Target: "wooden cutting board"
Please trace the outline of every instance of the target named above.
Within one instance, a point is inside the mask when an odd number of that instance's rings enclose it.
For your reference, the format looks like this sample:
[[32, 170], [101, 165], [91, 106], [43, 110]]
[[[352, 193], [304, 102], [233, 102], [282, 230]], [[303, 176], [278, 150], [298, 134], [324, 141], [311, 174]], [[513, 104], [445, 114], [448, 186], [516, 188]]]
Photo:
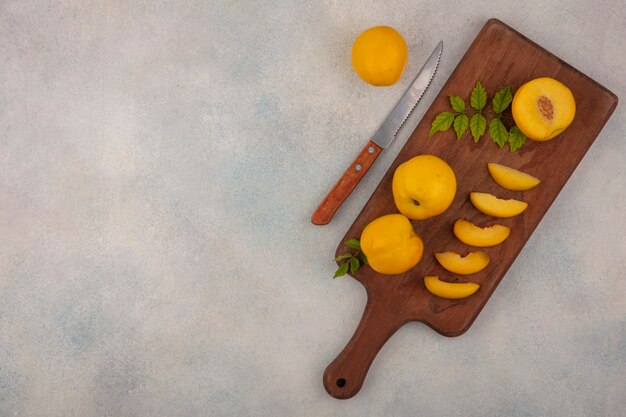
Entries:
[[[401, 275], [381, 275], [367, 266], [359, 269], [353, 277], [364, 285], [368, 299], [362, 318], [351, 340], [324, 372], [324, 385], [329, 394], [337, 398], [350, 398], [359, 391], [372, 361], [385, 342], [404, 324], [410, 321], [421, 321], [444, 336], [459, 336], [469, 328], [574, 170], [601, 130], [617, 105], [618, 99], [613, 93], [500, 21], [491, 18], [484, 26], [464, 56], [342, 240], [359, 237], [365, 225], [379, 216], [398, 212], [394, 204], [391, 188], [393, 173], [398, 165], [419, 154], [433, 154], [448, 162], [457, 176], [457, 192], [453, 202], [446, 212], [434, 218], [411, 222], [424, 243], [423, 257], [416, 267]], [[500, 149], [487, 134], [476, 145], [468, 132], [457, 142], [453, 129], [428, 137], [431, 122], [438, 112], [450, 110], [448, 95], [459, 95], [469, 103], [469, 95], [478, 79], [490, 94], [509, 83], [514, 91], [527, 81], [543, 76], [551, 77], [561, 81], [571, 89], [577, 104], [576, 118], [567, 130], [551, 141], [537, 142], [530, 140], [517, 152], [511, 153], [508, 148]], [[487, 268], [475, 274], [461, 278], [443, 269], [434, 258], [434, 252], [451, 250], [464, 254], [473, 249], [459, 242], [452, 233], [453, 223], [460, 217], [482, 226], [496, 222], [511, 227], [511, 236], [500, 245], [483, 249], [492, 259]], [[513, 198], [528, 202], [529, 208], [519, 216], [507, 219], [495, 219], [478, 212], [469, 201], [470, 191], [490, 192], [501, 198]], [[488, 173], [486, 162], [496, 162], [519, 169], [541, 179], [541, 184], [534, 189], [522, 192], [507, 191], [496, 184]], [[481, 288], [474, 295], [462, 300], [446, 300], [430, 294], [422, 283], [424, 275], [438, 275], [442, 280], [478, 282]], [[349, 250], [341, 242], [336, 252], [337, 256]]]

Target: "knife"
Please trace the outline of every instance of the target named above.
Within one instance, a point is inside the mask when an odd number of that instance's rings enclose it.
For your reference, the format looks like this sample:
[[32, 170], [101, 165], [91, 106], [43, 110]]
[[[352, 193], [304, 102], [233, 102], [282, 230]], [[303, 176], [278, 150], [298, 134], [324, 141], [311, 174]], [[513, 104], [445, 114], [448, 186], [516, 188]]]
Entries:
[[358, 184], [372, 165], [383, 149], [387, 148], [395, 138], [398, 132], [427, 89], [437, 69], [443, 49], [443, 44], [441, 40], [410, 86], [377, 131], [369, 141], [312, 215], [311, 220], [314, 225], [324, 225], [329, 223], [336, 211]]

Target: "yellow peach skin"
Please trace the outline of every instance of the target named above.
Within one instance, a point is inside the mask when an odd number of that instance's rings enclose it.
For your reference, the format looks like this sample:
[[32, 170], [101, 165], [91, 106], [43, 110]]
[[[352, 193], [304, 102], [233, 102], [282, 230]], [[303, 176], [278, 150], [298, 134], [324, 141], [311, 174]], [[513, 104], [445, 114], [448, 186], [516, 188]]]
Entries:
[[472, 282], [462, 283], [451, 283], [442, 281], [436, 276], [424, 276], [424, 284], [428, 291], [437, 296], [448, 299], [460, 299], [468, 297], [475, 293], [479, 289], [480, 285]]
[[366, 255], [369, 265], [376, 271], [383, 274], [399, 274], [407, 271], [416, 265], [422, 257], [423, 251], [423, 243], [421, 239], [415, 232], [411, 223], [403, 214], [391, 214], [376, 218], [365, 227], [361, 235], [360, 244], [362, 251]]
[[513, 199], [500, 199], [489, 193], [473, 192], [470, 195], [470, 200], [477, 209], [483, 213], [492, 216], [502, 218], [507, 218], [516, 216], [523, 212], [529, 205], [525, 202]]
[[530, 81], [521, 86], [516, 92], [512, 101], [512, 114], [516, 124], [519, 128], [528, 138], [538, 141], [550, 140], [565, 130], [573, 121], [576, 111], [576, 105], [574, 97], [570, 89], [559, 81], [548, 77], [542, 77]]
[[375, 86], [390, 86], [396, 83], [402, 76], [408, 60], [408, 48], [403, 38], [399, 32], [392, 28], [387, 26], [376, 26], [366, 30], [358, 36], [353, 45], [352, 52], [352, 66], [359, 77], [366, 82]]
[[399, 211], [410, 219], [423, 220], [443, 213], [451, 204], [455, 196], [457, 184], [455, 175], [451, 167], [443, 160], [433, 155], [419, 155], [403, 163], [395, 170], [392, 182], [392, 191], [395, 204]]
[[537, 186], [541, 181], [537, 178], [523, 172], [507, 166], [495, 163], [488, 163], [488, 169], [492, 178], [497, 184], [506, 189], [516, 191], [522, 191], [529, 190]]
[[443, 268], [451, 272], [463, 275], [469, 275], [483, 270], [490, 263], [490, 257], [485, 252], [477, 251], [472, 252], [463, 257], [459, 254], [454, 252], [449, 251], [447, 252], [434, 253], [436, 258]]
[[458, 219], [455, 223], [453, 229], [454, 235], [462, 242], [470, 246], [479, 247], [490, 247], [498, 245], [508, 238], [512, 229], [503, 225], [497, 224], [485, 227], [479, 227], [467, 220], [463, 219]]

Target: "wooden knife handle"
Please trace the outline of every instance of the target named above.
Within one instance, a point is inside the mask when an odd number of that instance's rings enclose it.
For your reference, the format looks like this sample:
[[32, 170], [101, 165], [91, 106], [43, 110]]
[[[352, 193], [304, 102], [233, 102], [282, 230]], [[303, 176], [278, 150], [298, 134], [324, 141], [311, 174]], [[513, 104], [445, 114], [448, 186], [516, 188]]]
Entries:
[[350, 166], [315, 211], [311, 218], [312, 223], [316, 225], [324, 225], [329, 223], [336, 211], [357, 185], [372, 165], [382, 150], [382, 148], [370, 140], [365, 146]]
[[323, 376], [324, 387], [329, 394], [338, 399], [348, 399], [357, 394], [361, 388], [371, 364], [379, 351], [385, 343], [405, 322], [400, 321], [392, 303], [383, 297], [368, 296], [368, 300], [361, 320], [352, 338], [337, 357], [326, 369]]

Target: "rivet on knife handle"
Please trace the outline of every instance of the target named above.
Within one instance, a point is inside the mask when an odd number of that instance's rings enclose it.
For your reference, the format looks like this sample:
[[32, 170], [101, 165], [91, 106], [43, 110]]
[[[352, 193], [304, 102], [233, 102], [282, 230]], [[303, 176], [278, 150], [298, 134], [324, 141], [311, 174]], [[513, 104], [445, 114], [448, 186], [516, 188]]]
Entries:
[[328, 224], [337, 210], [357, 185], [367, 172], [382, 150], [382, 148], [373, 142], [369, 141], [343, 175], [315, 211], [311, 218], [312, 223], [318, 225], [323, 225]]

